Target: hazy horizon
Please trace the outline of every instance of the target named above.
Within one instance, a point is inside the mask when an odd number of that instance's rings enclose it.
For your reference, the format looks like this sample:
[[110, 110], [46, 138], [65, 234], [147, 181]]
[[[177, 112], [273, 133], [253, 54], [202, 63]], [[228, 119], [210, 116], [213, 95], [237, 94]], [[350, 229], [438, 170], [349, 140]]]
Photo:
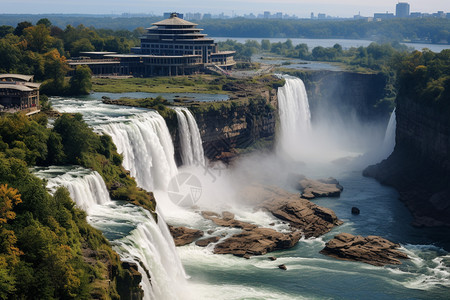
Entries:
[[[218, 14], [223, 12], [227, 15], [262, 14], [265, 10], [272, 13], [279, 12], [304, 18], [309, 18], [312, 11], [315, 15], [322, 13], [336, 17], [351, 17], [359, 13], [363, 16], [371, 16], [375, 13], [391, 12], [395, 14], [395, 6], [398, 1], [386, 0], [381, 0], [371, 4], [364, 4], [357, 0], [316, 0], [313, 4], [311, 0], [281, 0], [277, 1], [271, 0], [227, 0], [215, 2], [200, 0], [192, 0], [188, 2], [179, 0], [156, 1], [134, 0], [128, 2], [115, 0], [80, 0], [76, 1], [44, 0], [40, 1], [30, 0], [0, 0], [1, 7], [0, 14], [106, 14], [143, 13], [160, 15], [164, 12], [176, 11], [183, 13], [194, 12]], [[425, 2], [421, 0], [403, 1], [409, 3], [411, 12], [433, 13], [439, 11], [450, 12], [450, 1], [440, 0], [429, 0]]]

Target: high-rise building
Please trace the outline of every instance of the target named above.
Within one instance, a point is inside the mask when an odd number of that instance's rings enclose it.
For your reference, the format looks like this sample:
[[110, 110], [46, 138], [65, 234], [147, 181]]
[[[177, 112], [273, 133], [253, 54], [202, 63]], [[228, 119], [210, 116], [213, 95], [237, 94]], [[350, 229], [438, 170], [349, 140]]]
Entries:
[[400, 2], [396, 4], [396, 17], [400, 18], [404, 18], [409, 17], [410, 13], [410, 7], [409, 3], [404, 2]]

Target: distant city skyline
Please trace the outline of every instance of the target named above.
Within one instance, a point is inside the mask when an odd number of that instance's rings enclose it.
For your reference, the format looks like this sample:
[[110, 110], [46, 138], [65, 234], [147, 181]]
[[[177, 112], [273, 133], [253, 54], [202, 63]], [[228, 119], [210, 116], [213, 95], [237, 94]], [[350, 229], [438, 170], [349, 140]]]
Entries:
[[[400, 1], [384, 0], [379, 0], [366, 5], [359, 0], [314, 0], [288, 0], [229, 0], [215, 1], [193, 0], [188, 1], [176, 0], [155, 1], [149, 0], [82, 0], [72, 1], [50, 0], [0, 0], [0, 14], [62, 14], [103, 14], [144, 13], [160, 15], [168, 11], [176, 11], [184, 13], [195, 12], [217, 14], [223, 13], [227, 15], [262, 14], [265, 10], [273, 13], [280, 12], [284, 14], [295, 15], [301, 18], [309, 18], [312, 12], [316, 15], [320, 13], [335, 17], [352, 17], [360, 13], [363, 16], [371, 16], [375, 13], [395, 12], [396, 4]], [[439, 11], [450, 12], [450, 0], [412, 0], [399, 2], [409, 2], [411, 12], [433, 13]]]

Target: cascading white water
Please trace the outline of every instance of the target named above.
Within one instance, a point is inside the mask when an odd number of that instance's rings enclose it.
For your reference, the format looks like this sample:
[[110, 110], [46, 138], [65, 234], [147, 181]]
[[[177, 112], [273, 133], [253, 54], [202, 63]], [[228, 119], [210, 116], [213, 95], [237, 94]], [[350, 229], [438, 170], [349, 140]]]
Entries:
[[53, 168], [37, 168], [37, 175], [48, 180], [47, 185], [51, 192], [55, 192], [58, 187], [63, 186], [67, 188], [72, 198], [78, 207], [85, 211], [89, 214], [95, 205], [101, 205], [109, 203], [111, 200], [105, 184], [100, 174], [95, 171], [92, 171], [79, 167], [72, 169], [68, 172], [63, 171], [62, 175], [55, 177], [50, 176], [56, 173], [61, 172], [61, 168], [51, 167]]
[[174, 109], [177, 115], [179, 127], [181, 147], [181, 154], [183, 165], [190, 165], [199, 164], [204, 165], [205, 163], [202, 141], [198, 126], [192, 113], [186, 108], [182, 107], [175, 107]]
[[115, 249], [124, 261], [132, 262], [137, 265], [142, 277], [141, 285], [144, 291], [144, 299], [187, 299], [186, 276], [166, 224], [161, 214], [158, 217], [158, 224], [146, 209], [131, 205], [120, 205], [111, 201], [110, 197], [103, 180], [98, 173], [79, 167], [51, 167], [47, 168], [35, 168], [36, 176], [47, 179], [47, 186], [53, 193], [60, 186], [66, 187], [79, 207], [87, 211], [89, 223], [103, 231], [106, 235], [113, 234], [115, 238], [110, 238]]
[[396, 129], [396, 110], [395, 107], [393, 111], [391, 114], [386, 130], [385, 135], [382, 146], [382, 154], [383, 158], [387, 158], [393, 151], [395, 147]]
[[177, 173], [177, 169], [174, 158], [174, 148], [169, 131], [163, 118], [156, 112], [150, 111], [128, 119], [126, 122], [112, 122], [99, 125], [96, 129], [109, 134], [112, 138], [118, 150], [123, 156], [123, 166], [130, 171], [131, 175], [136, 178], [138, 185], [150, 191], [157, 189], [166, 189], [169, 182]]
[[285, 77], [286, 84], [282, 87], [278, 88], [278, 105], [280, 117], [280, 129], [279, 146], [283, 152], [292, 153], [292, 150], [296, 148], [301, 140], [308, 138], [311, 128], [311, 116], [307, 94], [303, 81], [301, 79], [292, 77]]

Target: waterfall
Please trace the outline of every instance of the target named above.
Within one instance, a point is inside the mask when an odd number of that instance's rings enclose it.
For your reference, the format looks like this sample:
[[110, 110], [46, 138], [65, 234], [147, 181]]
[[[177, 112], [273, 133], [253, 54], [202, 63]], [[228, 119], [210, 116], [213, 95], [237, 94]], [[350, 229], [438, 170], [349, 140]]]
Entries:
[[100, 125], [95, 129], [110, 134], [117, 148], [118, 152], [123, 155], [123, 165], [136, 180], [139, 186], [150, 191], [157, 189], [166, 190], [169, 181], [178, 173], [174, 158], [174, 149], [170, 134], [164, 119], [157, 112], [151, 111], [127, 119], [126, 122], [113, 122]]
[[61, 168], [50, 167], [52, 168], [37, 168], [37, 176], [47, 179], [47, 186], [51, 192], [55, 192], [58, 187], [63, 186], [67, 188], [72, 198], [78, 207], [85, 211], [89, 214], [96, 205], [101, 205], [109, 203], [111, 201], [109, 193], [103, 180], [99, 173], [79, 167], [73, 169], [68, 172], [63, 171], [62, 175], [56, 177], [52, 177], [52, 174], [61, 174]]
[[393, 151], [395, 146], [396, 130], [396, 110], [395, 107], [393, 111], [391, 114], [385, 134], [382, 146], [382, 152], [383, 158], [387, 158], [392, 152]]
[[187, 282], [185, 273], [175, 248], [174, 244], [162, 215], [158, 214], [158, 223], [154, 221], [153, 217], [146, 211], [141, 209], [139, 213], [134, 212], [128, 217], [133, 219], [137, 226], [129, 235], [119, 240], [113, 242], [114, 248], [120, 255], [122, 260], [136, 263], [139, 271], [143, 277], [141, 284], [144, 291], [144, 299], [159, 299], [163, 300], [182, 299], [188, 299], [187, 290]]
[[194, 117], [190, 111], [186, 108], [182, 107], [175, 107], [174, 109], [177, 115], [178, 122], [179, 126], [180, 142], [181, 148], [181, 154], [183, 165], [205, 164], [203, 147], [202, 142], [201, 136], [196, 122]]
[[280, 117], [280, 132], [279, 145], [284, 152], [291, 153], [298, 145], [298, 141], [308, 138], [311, 128], [311, 115], [306, 90], [303, 82], [301, 79], [292, 77], [285, 77], [286, 82], [283, 87], [278, 88], [278, 105]]
[[88, 221], [91, 225], [101, 230], [108, 238], [112, 242], [114, 250], [118, 252], [122, 260], [136, 264], [142, 276], [141, 286], [144, 291], [144, 299], [188, 299], [186, 276], [170, 233], [161, 213], [158, 210], [158, 224], [147, 210], [137, 206], [128, 204], [119, 204], [111, 201], [102, 177], [98, 173], [79, 167], [52, 167], [47, 168], [37, 168], [33, 171], [38, 177], [46, 179], [48, 188], [54, 193], [59, 186], [65, 186], [69, 191], [72, 198], [80, 208], [84, 209], [89, 213]]

